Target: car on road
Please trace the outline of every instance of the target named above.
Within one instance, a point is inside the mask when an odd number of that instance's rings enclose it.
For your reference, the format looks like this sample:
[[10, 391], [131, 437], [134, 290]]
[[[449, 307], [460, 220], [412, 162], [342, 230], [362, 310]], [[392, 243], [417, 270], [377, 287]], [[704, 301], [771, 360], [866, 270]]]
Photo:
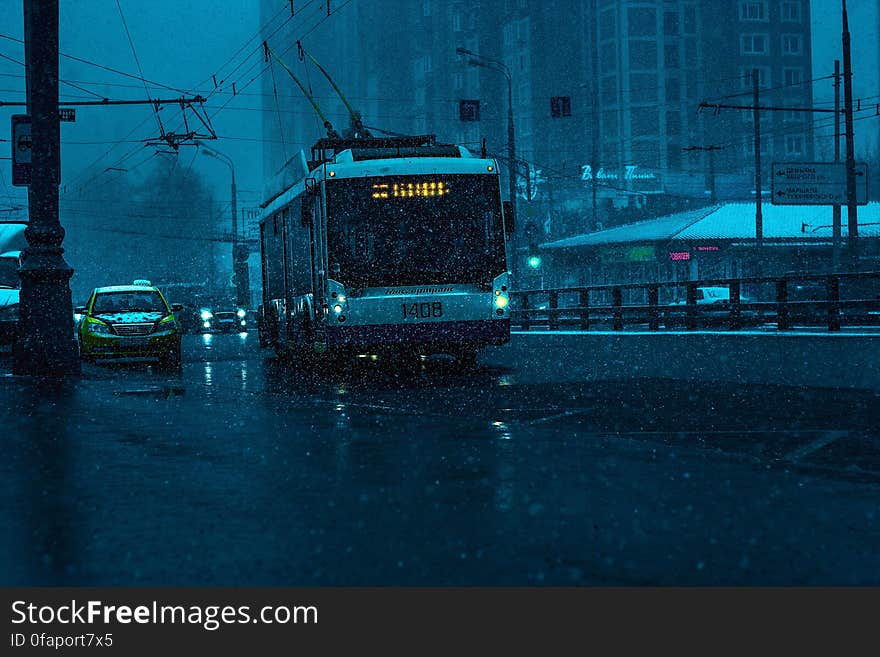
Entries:
[[26, 247], [25, 231], [28, 223], [19, 221], [0, 221], [0, 345], [13, 345], [16, 336], [19, 318], [19, 306], [21, 285], [19, 274], [22, 261], [22, 252]]
[[203, 333], [226, 332], [247, 332], [249, 323], [248, 310], [229, 303], [200, 308], [200, 317]]
[[160, 365], [173, 368], [179, 367], [181, 360], [181, 333], [180, 324], [175, 314], [181, 310], [180, 304], [169, 304], [158, 289], [145, 280], [137, 280], [131, 285], [100, 287], [94, 290], [85, 306], [77, 308], [76, 312], [82, 316], [77, 331], [81, 355], [84, 360], [146, 358], [159, 360]]
[[20, 281], [18, 273], [21, 262], [21, 251], [11, 251], [0, 254], [0, 345], [10, 345], [14, 343], [17, 330], [19, 317]]

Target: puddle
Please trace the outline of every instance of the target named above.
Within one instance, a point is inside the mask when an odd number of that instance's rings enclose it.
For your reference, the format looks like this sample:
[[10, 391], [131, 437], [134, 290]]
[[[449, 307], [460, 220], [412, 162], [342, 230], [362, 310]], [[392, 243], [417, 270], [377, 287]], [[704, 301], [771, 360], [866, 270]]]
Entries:
[[169, 399], [181, 396], [186, 392], [184, 386], [146, 386], [144, 387], [134, 388], [116, 391], [113, 393], [118, 396], [144, 396], [162, 399]]

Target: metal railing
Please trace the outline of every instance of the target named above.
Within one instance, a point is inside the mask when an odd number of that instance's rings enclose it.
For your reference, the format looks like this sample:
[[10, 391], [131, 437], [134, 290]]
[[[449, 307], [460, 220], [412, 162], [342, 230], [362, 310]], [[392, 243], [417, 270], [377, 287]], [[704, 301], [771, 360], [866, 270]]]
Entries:
[[[759, 327], [769, 327], [783, 330], [795, 327], [825, 327], [829, 331], [839, 331], [841, 327], [866, 326], [880, 327], [880, 271], [811, 275], [801, 274], [770, 277], [726, 278], [671, 282], [612, 284], [552, 289], [512, 290], [513, 300], [511, 314], [513, 325], [524, 330], [532, 328], [594, 330], [679, 329], [724, 328], [732, 330]], [[709, 290], [713, 290], [714, 298], [702, 298]]]

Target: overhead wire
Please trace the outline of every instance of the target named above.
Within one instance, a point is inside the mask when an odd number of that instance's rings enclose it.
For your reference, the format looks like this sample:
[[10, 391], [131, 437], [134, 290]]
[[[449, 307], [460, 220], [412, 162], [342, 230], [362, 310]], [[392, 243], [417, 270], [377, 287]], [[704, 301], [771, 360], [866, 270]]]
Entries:
[[[59, 52], [61, 57], [75, 61], [129, 78], [148, 83], [152, 86], [174, 91], [181, 94], [186, 95], [187, 91], [138, 76], [133, 74], [67, 53]], [[0, 39], [5, 39], [23, 44], [24, 40], [0, 33]]]
[[[72, 87], [96, 97], [103, 98], [103, 96], [64, 79], [59, 79], [59, 83]], [[0, 58], [5, 59], [26, 68], [26, 64], [25, 63], [7, 55], [0, 53]]]
[[[129, 44], [139, 73], [142, 80], [146, 79], [135, 47], [119, 0], [116, 0], [116, 3], [124, 30]], [[158, 107], [155, 107], [154, 113], [161, 135], [164, 135], [164, 128], [158, 112]], [[148, 100], [152, 100], [148, 87], [144, 80], [143, 87]]]

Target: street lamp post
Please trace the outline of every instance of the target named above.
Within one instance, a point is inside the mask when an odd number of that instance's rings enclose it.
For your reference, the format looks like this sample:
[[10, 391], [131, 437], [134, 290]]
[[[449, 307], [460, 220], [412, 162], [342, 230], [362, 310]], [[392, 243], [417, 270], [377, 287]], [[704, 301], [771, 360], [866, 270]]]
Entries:
[[237, 194], [234, 164], [232, 159], [201, 141], [197, 141], [197, 145], [204, 154], [219, 160], [229, 167], [231, 174], [232, 254], [233, 266], [233, 272], [236, 290], [236, 303], [241, 306], [249, 306], [250, 299], [247, 263], [248, 254], [246, 242], [239, 239], [237, 208]]
[[29, 222], [25, 232], [27, 243], [20, 272], [21, 284], [18, 333], [14, 346], [13, 369], [14, 374], [62, 376], [80, 373], [80, 365], [73, 330], [73, 312], [69, 280], [74, 273], [63, 257], [63, 240], [65, 233], [59, 219], [60, 147], [58, 101], [58, 50], [59, 16], [58, 0], [33, 1], [24, 0], [27, 107], [32, 120], [32, 173], [28, 191]]
[[514, 208], [514, 219], [518, 214], [517, 210], [516, 185], [516, 166], [515, 129], [513, 114], [512, 83], [512, 78], [509, 68], [501, 61], [476, 53], [460, 47], [456, 49], [457, 54], [469, 56], [468, 65], [486, 68], [500, 72], [505, 76], [508, 87], [508, 112], [507, 116], [508, 144], [509, 196]]

